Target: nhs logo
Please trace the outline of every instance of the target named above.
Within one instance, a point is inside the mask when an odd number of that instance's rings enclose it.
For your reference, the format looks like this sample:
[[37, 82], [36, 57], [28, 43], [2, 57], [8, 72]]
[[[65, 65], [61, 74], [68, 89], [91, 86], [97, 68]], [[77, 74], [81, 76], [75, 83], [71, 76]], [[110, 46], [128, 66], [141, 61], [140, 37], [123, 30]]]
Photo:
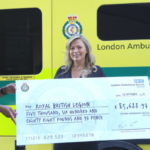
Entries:
[[144, 80], [142, 79], [134, 79], [134, 82], [137, 83], [144, 83]]

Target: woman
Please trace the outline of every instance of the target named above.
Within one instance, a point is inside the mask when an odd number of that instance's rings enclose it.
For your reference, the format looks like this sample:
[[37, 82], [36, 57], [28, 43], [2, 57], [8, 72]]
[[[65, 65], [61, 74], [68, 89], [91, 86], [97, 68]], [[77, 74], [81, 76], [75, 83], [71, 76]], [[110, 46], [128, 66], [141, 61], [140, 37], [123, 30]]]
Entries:
[[75, 78], [96, 77], [105, 77], [105, 75], [102, 70], [99, 66], [95, 66], [95, 58], [91, 51], [92, 51], [91, 47], [88, 41], [84, 36], [80, 35], [73, 35], [68, 41], [66, 45], [66, 51], [67, 49], [65, 61], [66, 65], [59, 68], [55, 76], [55, 80], [57, 78]]
[[[55, 76], [55, 79], [62, 78], [78, 78], [97, 77], [105, 77], [105, 75], [102, 70], [99, 66], [95, 66], [95, 57], [93, 56], [91, 47], [88, 41], [84, 36], [80, 35], [73, 35], [68, 41], [66, 45], [66, 51], [67, 49], [65, 61], [66, 65], [59, 68]], [[97, 142], [77, 142], [75, 143], [66, 143], [54, 144], [54, 150], [96, 150], [98, 149]]]

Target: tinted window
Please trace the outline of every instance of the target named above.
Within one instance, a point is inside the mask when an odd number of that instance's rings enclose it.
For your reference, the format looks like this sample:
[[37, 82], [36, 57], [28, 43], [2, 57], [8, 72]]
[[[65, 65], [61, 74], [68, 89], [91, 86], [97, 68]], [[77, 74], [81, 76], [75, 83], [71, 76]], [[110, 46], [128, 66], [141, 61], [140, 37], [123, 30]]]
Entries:
[[97, 33], [98, 37], [102, 40], [120, 40], [139, 39], [149, 39], [150, 37], [150, 5], [149, 3], [147, 4], [131, 4], [111, 5], [104, 5], [100, 6], [97, 12]]
[[32, 74], [36, 74], [40, 72], [42, 68], [42, 17], [41, 12], [39, 9], [35, 8], [30, 8], [32, 9], [20, 9], [4, 10], [0, 10], [0, 75], [21, 75]]

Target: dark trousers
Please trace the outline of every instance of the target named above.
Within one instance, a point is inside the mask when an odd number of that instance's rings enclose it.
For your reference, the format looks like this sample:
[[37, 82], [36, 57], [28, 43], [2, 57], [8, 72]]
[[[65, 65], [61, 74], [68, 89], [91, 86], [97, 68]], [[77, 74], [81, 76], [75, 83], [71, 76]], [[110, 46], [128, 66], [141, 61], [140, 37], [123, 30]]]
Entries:
[[98, 143], [96, 142], [76, 142], [78, 143], [74, 142], [76, 143], [64, 143], [54, 144], [54, 146], [53, 150], [98, 150]]

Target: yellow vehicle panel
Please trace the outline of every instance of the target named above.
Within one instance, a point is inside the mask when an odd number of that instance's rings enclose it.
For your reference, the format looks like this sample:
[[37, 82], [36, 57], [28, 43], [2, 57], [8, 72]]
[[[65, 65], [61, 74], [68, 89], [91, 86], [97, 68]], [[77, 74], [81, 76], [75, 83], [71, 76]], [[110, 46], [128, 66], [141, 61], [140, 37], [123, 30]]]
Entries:
[[[10, 75], [9, 76], [5, 75], [0, 76], [0, 81], [20, 80], [25, 79], [23, 80], [30, 79], [46, 79], [51, 78], [51, 1], [49, 0], [44, 0], [44, 2], [40, 0], [21, 0], [23, 1], [17, 0], [9, 0], [5, 1], [1, 0], [0, 10], [18, 9], [35, 8], [39, 9], [40, 12], [41, 10], [42, 16], [42, 72], [38, 75], [12, 75], [14, 74]], [[16, 129], [16, 128], [12, 121], [1, 114], [0, 113], [0, 118], [1, 122], [0, 127], [0, 141], [1, 149], [10, 150], [15, 150]], [[26, 150], [41, 150], [43, 149], [48, 150], [52, 150], [53, 145], [51, 144], [47, 144], [43, 145], [36, 145], [26, 146]], [[14, 109], [15, 109], [14, 97], [11, 98], [11, 96], [7, 96], [7, 98], [1, 98], [2, 105], [4, 103], [3, 100], [5, 100], [9, 103], [6, 104], [10, 106]], [[1, 83], [7, 85], [8, 84], [7, 82], [5, 83]], [[8, 82], [11, 83], [13, 82]]]
[[[149, 2], [147, 1], [139, 1], [133, 0], [131, 1], [127, 0], [123, 1], [113, 0], [115, 1], [109, 0], [105, 1], [93, 0], [95, 1], [87, 0], [88, 1], [74, 0], [70, 1], [66, 0], [60, 1], [62, 0], [54, 0], [52, 4], [53, 10], [52, 16], [53, 16], [52, 28], [53, 32], [53, 65], [54, 69], [57, 68], [63, 64], [64, 64], [64, 60], [63, 55], [58, 55], [65, 51], [65, 45], [67, 41], [67, 40], [62, 33], [62, 30], [63, 26], [68, 19], [68, 15], [76, 15], [78, 16], [77, 20], [81, 23], [83, 29], [83, 33], [82, 34], [90, 41], [92, 48], [94, 56], [95, 54], [96, 59], [96, 63], [102, 67], [129, 67], [150, 66], [149, 55], [150, 55], [150, 51], [147, 49], [139, 49], [133, 48], [132, 50], [128, 49], [130, 43], [132, 45], [137, 44], [142, 42], [144, 44], [148, 44], [149, 40], [115, 40], [109, 40], [105, 41], [98, 38], [97, 33], [97, 12], [100, 7], [104, 5], [124, 4], [143, 3]], [[123, 45], [125, 49], [120, 49], [116, 47], [112, 50], [98, 50], [103, 46], [107, 46], [107, 45], [111, 46], [115, 44], [116, 45]], [[141, 61], [138, 60], [141, 60], [141, 55], [142, 53], [142, 58], [146, 58]], [[58, 58], [58, 59], [54, 59], [54, 58]], [[58, 61], [59, 58], [60, 61]], [[136, 58], [135, 56], [136, 53]], [[127, 60], [128, 57], [128, 62]]]

